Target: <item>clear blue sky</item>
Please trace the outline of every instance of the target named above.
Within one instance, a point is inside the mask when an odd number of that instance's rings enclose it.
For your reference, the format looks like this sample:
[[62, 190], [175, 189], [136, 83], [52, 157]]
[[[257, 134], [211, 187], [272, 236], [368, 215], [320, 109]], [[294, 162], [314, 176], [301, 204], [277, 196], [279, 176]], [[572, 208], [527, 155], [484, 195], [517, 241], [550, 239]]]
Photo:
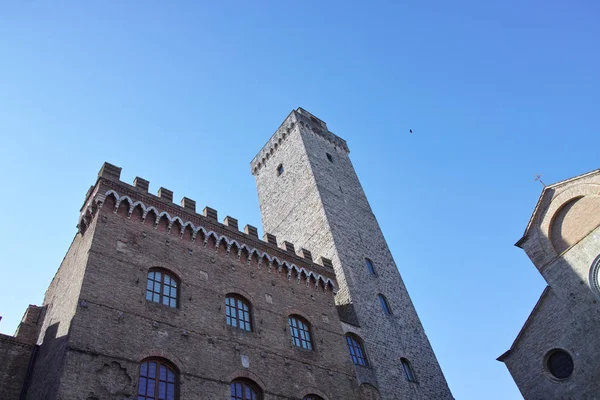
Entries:
[[520, 399], [520, 395], [503, 364], [494, 360], [510, 346], [545, 285], [523, 251], [513, 246], [523, 232], [542, 188], [532, 177], [539, 172], [548, 184], [597, 168], [600, 143], [600, 7], [596, 1], [419, 1], [354, 3], [346, 1], [201, 2], [197, 1], [86, 1], [14, 0], [0, 2], [0, 184], [2, 276], [0, 283], [0, 331], [12, 334], [28, 303], [39, 304], [71, 241], [84, 196], [104, 160], [123, 167], [122, 179], [131, 182], [137, 174], [151, 181], [151, 192], [163, 186], [173, 190], [178, 201], [184, 195], [241, 221], [260, 227], [257, 197], [248, 163], [292, 109], [302, 106], [327, 122], [330, 129], [348, 141], [352, 159], [456, 399]]

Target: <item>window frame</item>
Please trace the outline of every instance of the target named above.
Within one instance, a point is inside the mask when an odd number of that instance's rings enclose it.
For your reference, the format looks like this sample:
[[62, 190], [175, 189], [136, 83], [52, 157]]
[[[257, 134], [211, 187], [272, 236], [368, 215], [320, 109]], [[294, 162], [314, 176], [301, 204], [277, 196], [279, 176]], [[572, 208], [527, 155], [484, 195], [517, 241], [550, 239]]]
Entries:
[[[145, 297], [147, 302], [158, 304], [174, 309], [179, 309], [181, 293], [180, 292], [180, 279], [172, 271], [158, 267], [154, 267], [149, 269], [146, 275], [146, 290]], [[160, 273], [161, 275], [160, 282], [155, 279], [155, 274], [153, 278], [149, 277], [151, 273]], [[175, 290], [175, 306], [171, 306], [171, 300], [173, 300], [171, 293], [173, 287]], [[169, 295], [165, 297], [165, 286], [169, 286]], [[160, 284], [160, 292], [156, 292], [156, 283]], [[169, 277], [169, 283], [165, 285], [165, 277]], [[156, 294], [160, 295], [158, 301], [154, 300]], [[150, 280], [153, 282], [152, 289], [149, 289]], [[168, 304], [163, 303], [165, 298], [169, 299]], [[151, 294], [151, 298], [147, 297]]]
[[[547, 353], [544, 358], [544, 364], [545, 370], [552, 380], [559, 382], [569, 380], [573, 375], [575, 371], [575, 361], [572, 356], [569, 352], [562, 348], [554, 348]], [[560, 366], [557, 371], [556, 366], [552, 361], [557, 355], [561, 355], [567, 359], [570, 364], [569, 370], [566, 376], [562, 377], [558, 374], [565, 365]]]
[[[230, 400], [259, 400], [263, 400], [263, 391], [261, 387], [255, 382], [249, 379], [245, 378], [236, 378], [230, 382]], [[240, 384], [242, 389], [242, 397], [240, 398], [237, 394], [237, 389], [235, 393], [231, 393], [233, 386], [239, 384]], [[246, 387], [253, 391], [255, 395], [254, 399], [252, 399], [252, 392], [250, 398], [246, 397]]]
[[[346, 333], [345, 337], [349, 353], [353, 364], [362, 366], [367, 368], [370, 366], [364, 347], [364, 343], [362, 339], [357, 335], [353, 333]], [[361, 354], [357, 354], [358, 351]], [[362, 359], [362, 363], [360, 362]]]
[[[253, 332], [253, 315], [251, 302], [243, 296], [236, 293], [228, 293], [225, 297], [225, 309], [226, 325], [230, 327], [235, 329], [239, 329], [245, 332]], [[241, 309], [241, 311], [238, 307], [238, 301], [242, 303], [242, 305], [247, 307], [247, 310]], [[238, 315], [241, 313], [248, 313], [248, 319], [242, 318]], [[250, 329], [242, 328], [240, 325], [240, 321], [243, 321], [244, 325], [248, 325]], [[235, 310], [236, 317], [227, 314], [231, 313], [231, 309]], [[233, 306], [227, 303], [230, 298], [235, 302]], [[229, 322], [235, 320], [235, 325]]]
[[[173, 397], [165, 400], [178, 400], [179, 398], [180, 383], [179, 376], [180, 374], [178, 368], [172, 363], [166, 359], [153, 357], [142, 360], [139, 365], [137, 387], [137, 394], [135, 395], [136, 399], [143, 397], [143, 400], [158, 400], [160, 395], [160, 390], [159, 390], [161, 382], [164, 382], [167, 386], [165, 396], [168, 391], [168, 384], [172, 383], [174, 387], [173, 390]], [[153, 380], [155, 381], [154, 388], [154, 395], [149, 398], [147, 382], [152, 378], [149, 373], [151, 363], [155, 363], [156, 365], [155, 375]], [[166, 368], [167, 373], [164, 381], [160, 378], [161, 366]], [[145, 379], [145, 394], [140, 394], [141, 385], [142, 379]], [[169, 377], [168, 373], [169, 371], [173, 373], [173, 382], [169, 382]], [[147, 364], [146, 375], [142, 375], [142, 367]]]
[[[307, 319], [297, 314], [293, 314], [288, 316], [288, 324], [292, 341], [292, 345], [297, 348], [308, 351], [314, 351], [315, 349], [313, 337], [311, 330], [311, 325]], [[292, 322], [292, 321], [296, 322], [295, 327]], [[303, 326], [299, 325], [302, 324]]]
[[387, 315], [393, 315], [392, 310], [387, 299], [384, 295], [380, 293], [377, 297], [378, 297], [379, 302], [383, 312]]
[[400, 359], [404, 372], [405, 378], [410, 382], [417, 382], [416, 375], [409, 360], [407, 358], [403, 357]]
[[377, 272], [375, 268], [374, 263], [370, 258], [366, 257], [365, 258], [365, 263], [367, 267], [368, 272], [373, 276], [378, 276]]

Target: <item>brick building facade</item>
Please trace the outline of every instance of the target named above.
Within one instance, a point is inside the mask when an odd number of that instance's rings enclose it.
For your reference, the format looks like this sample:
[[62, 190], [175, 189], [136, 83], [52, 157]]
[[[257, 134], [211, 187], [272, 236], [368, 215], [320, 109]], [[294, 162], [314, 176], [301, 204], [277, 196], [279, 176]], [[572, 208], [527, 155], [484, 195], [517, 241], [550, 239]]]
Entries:
[[597, 340], [600, 335], [600, 169], [574, 178], [545, 187], [535, 208], [524, 235], [516, 245], [524, 250], [548, 284], [510, 349], [497, 359], [504, 362], [525, 399], [530, 400], [561, 399], [600, 399], [600, 364], [596, 356], [598, 352]]
[[148, 192], [149, 181], [137, 177], [131, 185], [120, 180], [120, 169], [105, 162], [83, 205], [77, 233], [47, 292], [42, 307], [30, 306], [15, 337], [0, 336], [0, 399], [75, 399], [80, 400], [129, 399], [265, 399], [348, 400], [357, 399], [453, 399], [349, 159], [346, 142], [329, 132], [324, 122], [300, 108], [292, 112], [250, 165], [256, 179], [265, 234], [261, 241], [255, 227], [247, 225], [240, 232], [236, 219], [228, 216], [220, 223], [216, 210], [207, 207], [198, 215], [194, 201], [184, 197], [179, 205], [173, 203], [173, 192], [161, 187], [156, 196]]

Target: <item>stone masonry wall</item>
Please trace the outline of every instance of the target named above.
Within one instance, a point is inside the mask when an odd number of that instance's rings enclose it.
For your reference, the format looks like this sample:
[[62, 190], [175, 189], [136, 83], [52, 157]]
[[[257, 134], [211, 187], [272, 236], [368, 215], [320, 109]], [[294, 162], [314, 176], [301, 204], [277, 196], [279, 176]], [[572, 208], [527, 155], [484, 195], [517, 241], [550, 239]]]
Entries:
[[[600, 390], [600, 384], [597, 378], [600, 374], [599, 351], [596, 343], [600, 333], [600, 299], [598, 294], [593, 292], [590, 280], [590, 270], [600, 252], [600, 244], [597, 239], [600, 235], [600, 228], [596, 228], [560, 257], [544, 267], [544, 275], [550, 286], [549, 291], [535, 310], [510, 351], [502, 357], [525, 399], [531, 400], [556, 399], [596, 399]], [[570, 354], [574, 362], [574, 370], [572, 376], [563, 380], [556, 380], [548, 371], [545, 359], [553, 349], [562, 349]]]
[[[316, 393], [327, 399], [358, 399], [358, 385], [348, 358], [346, 344], [337, 315], [332, 291], [296, 275], [270, 267], [267, 262], [243, 256], [210, 238], [205, 243], [199, 235], [193, 242], [186, 233], [150, 218], [134, 212], [128, 216], [129, 203], [114, 214], [114, 197], [109, 194], [83, 237], [93, 237], [77, 310], [71, 324], [69, 346], [60, 382], [58, 397], [62, 399], [121, 398], [136, 394], [139, 363], [147, 357], [160, 356], [175, 364], [180, 372], [180, 399], [221, 400], [228, 397], [230, 380], [243, 376], [253, 380], [265, 391], [265, 400], [284, 399], [301, 399], [307, 394]], [[157, 266], [170, 271], [179, 278], [180, 303], [177, 309], [146, 301], [145, 294], [148, 269]], [[248, 333], [225, 324], [225, 296], [229, 293], [236, 293], [251, 301], [254, 331]], [[292, 314], [299, 314], [310, 321], [315, 351], [305, 351], [292, 346], [287, 317]], [[282, 250], [246, 235], [244, 239], [251, 245], [264, 248], [305, 268], [316, 269], [320, 267], [301, 260], [294, 253], [282, 254]], [[132, 201], [140, 200], [129, 185], [101, 180], [98, 186], [99, 195], [113, 189], [122, 195], [127, 189]], [[231, 237], [238, 234], [214, 222]], [[333, 277], [333, 272], [321, 267], [320, 274]]]
[[[260, 168], [253, 169], [256, 178], [264, 227], [283, 240], [288, 240], [332, 260], [339, 284], [338, 304], [353, 302], [361, 327], [344, 324], [344, 330], [354, 329], [363, 339], [371, 364], [371, 374], [363, 372], [363, 367], [357, 367], [356, 375], [364, 382], [378, 387], [383, 399], [452, 399], [451, 394], [376, 220], [371, 210], [342, 141], [331, 140], [331, 133], [323, 134], [327, 126], [303, 110], [293, 112], [284, 124], [291, 118], [295, 120], [295, 130], [273, 153], [270, 160]], [[419, 383], [406, 381], [400, 363], [401, 356], [410, 360]], [[390, 316], [384, 315], [377, 298], [379, 292], [386, 296], [394, 313]], [[365, 265], [365, 256], [374, 261], [377, 276], [370, 275]], [[282, 176], [277, 176], [273, 170], [281, 162], [286, 170]]]
[[26, 382], [28, 368], [32, 353], [35, 346], [31, 344], [25, 343], [11, 336], [0, 334], [0, 399], [5, 400], [19, 400], [22, 389]]
[[71, 327], [71, 322], [76, 310], [88, 256], [94, 226], [92, 226], [88, 235], [84, 237], [79, 234], [76, 235], [45, 295], [44, 302], [45, 311], [44, 320], [38, 340], [39, 350], [36, 356], [30, 386], [26, 398], [32, 400], [47, 399], [55, 399], [59, 384], [63, 360], [68, 346], [69, 334]]

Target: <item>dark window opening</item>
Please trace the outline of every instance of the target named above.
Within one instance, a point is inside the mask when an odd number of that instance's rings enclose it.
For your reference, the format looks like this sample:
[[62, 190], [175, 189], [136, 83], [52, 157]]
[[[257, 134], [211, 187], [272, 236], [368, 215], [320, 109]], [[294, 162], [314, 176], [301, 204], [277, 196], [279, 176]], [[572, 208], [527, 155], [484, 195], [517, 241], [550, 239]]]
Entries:
[[309, 350], [313, 350], [312, 342], [309, 325], [307, 321], [302, 318], [298, 316], [290, 316], [288, 320], [293, 344], [297, 347], [303, 348]]
[[331, 154], [330, 153], [326, 153], [327, 158], [332, 164], [333, 162], [333, 158]]
[[281, 163], [277, 168], [277, 172], [278, 176], [281, 176], [283, 174], [284, 170], [283, 166]]
[[243, 379], [237, 379], [232, 381], [230, 385], [230, 391], [231, 395], [230, 400], [262, 400], [262, 391], [260, 387], [253, 382], [249, 380]]
[[226, 319], [227, 325], [248, 331], [252, 331], [250, 309], [250, 305], [248, 301], [239, 295], [231, 294], [226, 296]]
[[144, 362], [140, 366], [140, 371], [138, 385], [138, 393], [137, 400], [176, 400], [178, 388], [178, 374], [173, 366], [163, 360], [149, 360]]
[[368, 270], [370, 274], [375, 275], [377, 275], [375, 270], [373, 262], [368, 258], [365, 258], [365, 262]]
[[368, 366], [368, 364], [363, 347], [362, 342], [357, 336], [351, 334], [347, 334], [346, 339], [350, 355], [353, 362], [355, 364], [363, 366]]
[[178, 290], [178, 282], [176, 278], [166, 271], [153, 269], [148, 272], [146, 296], [146, 300], [165, 305], [173, 308], [177, 308]]
[[392, 314], [387, 300], [384, 295], [379, 294], [378, 297], [381, 307], [385, 314], [391, 315]]
[[565, 379], [571, 376], [573, 372], [574, 366], [573, 360], [569, 354], [562, 350], [556, 350], [551, 353], [547, 360], [547, 366], [549, 371], [555, 378], [560, 379]]
[[402, 358], [401, 361], [404, 372], [407, 380], [411, 382], [416, 382], [415, 376], [414, 372], [410, 363], [406, 358]]
[[313, 394], [309, 394], [302, 399], [305, 400], [324, 400], [323, 398], [317, 395]]

